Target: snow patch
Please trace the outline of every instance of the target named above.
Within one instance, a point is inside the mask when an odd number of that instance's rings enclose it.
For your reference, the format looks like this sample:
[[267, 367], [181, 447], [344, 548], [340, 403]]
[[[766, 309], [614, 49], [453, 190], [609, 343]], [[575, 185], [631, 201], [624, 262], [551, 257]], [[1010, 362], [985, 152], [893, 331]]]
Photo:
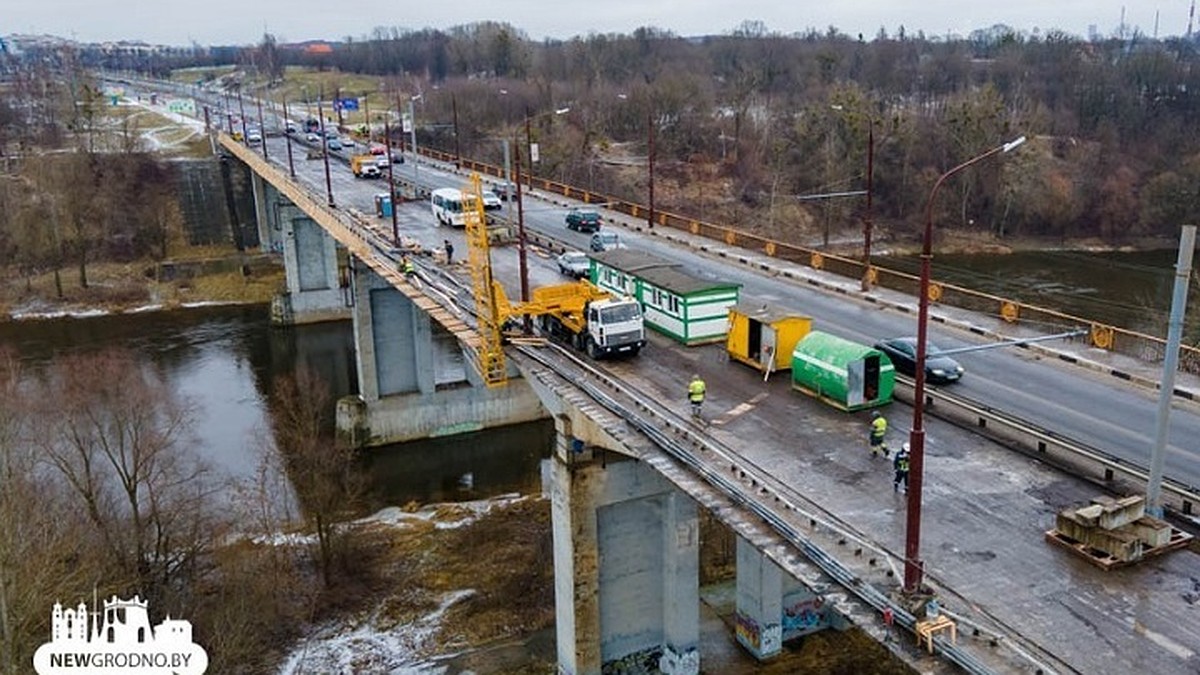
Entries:
[[474, 522], [484, 515], [499, 507], [505, 507], [530, 498], [513, 492], [487, 499], [453, 503], [428, 504], [415, 511], [407, 511], [395, 506], [385, 508], [355, 522], [367, 524], [374, 523], [400, 527], [419, 522], [434, 522], [435, 529], [455, 529]]
[[473, 595], [475, 590], [461, 590], [445, 594], [437, 609], [410, 624], [385, 626], [379, 609], [360, 622], [332, 622], [317, 629], [293, 649], [279, 671], [279, 675], [299, 675], [307, 673], [351, 674], [360, 673], [374, 673], [393, 675], [442, 675], [448, 670], [433, 661], [434, 641], [445, 613], [454, 604]]

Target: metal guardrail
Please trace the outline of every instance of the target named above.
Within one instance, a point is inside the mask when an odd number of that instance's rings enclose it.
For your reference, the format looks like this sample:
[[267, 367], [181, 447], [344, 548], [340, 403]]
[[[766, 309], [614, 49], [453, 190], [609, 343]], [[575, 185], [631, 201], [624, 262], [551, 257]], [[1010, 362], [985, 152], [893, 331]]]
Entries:
[[[1118, 477], [1132, 482], [1144, 490], [1149, 474], [1143, 467], [1035, 424], [1030, 423], [984, 403], [938, 389], [926, 389], [926, 412], [939, 418], [972, 430], [1033, 457], [1052, 462], [1080, 477], [1112, 487]], [[1164, 506], [1184, 516], [1193, 516], [1200, 499], [1200, 488], [1165, 477], [1163, 484]], [[898, 374], [895, 380], [905, 388], [897, 387], [897, 393], [904, 392], [911, 403], [913, 379]]]

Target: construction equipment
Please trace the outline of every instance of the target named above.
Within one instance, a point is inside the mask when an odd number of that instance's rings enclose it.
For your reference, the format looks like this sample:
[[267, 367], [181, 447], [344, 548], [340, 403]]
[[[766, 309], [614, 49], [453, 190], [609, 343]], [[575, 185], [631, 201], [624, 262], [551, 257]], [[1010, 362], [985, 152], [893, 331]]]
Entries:
[[481, 337], [478, 366], [487, 386], [500, 386], [507, 382], [507, 368], [503, 351], [505, 325], [521, 316], [538, 317], [539, 328], [544, 336], [563, 341], [586, 352], [594, 358], [615, 354], [636, 355], [646, 343], [642, 310], [639, 302], [632, 298], [618, 298], [585, 281], [534, 288], [530, 302], [513, 305], [500, 284], [493, 279], [490, 258], [489, 239], [479, 174], [472, 174], [470, 187], [463, 194], [463, 212], [469, 264]]

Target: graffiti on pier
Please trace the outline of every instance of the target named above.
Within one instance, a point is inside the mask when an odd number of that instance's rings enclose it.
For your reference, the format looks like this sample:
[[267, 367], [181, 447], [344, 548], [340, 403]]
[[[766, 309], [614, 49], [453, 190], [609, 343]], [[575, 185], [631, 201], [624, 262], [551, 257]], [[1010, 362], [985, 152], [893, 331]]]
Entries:
[[828, 626], [823, 598], [807, 592], [803, 592], [784, 597], [782, 618], [783, 632], [783, 639], [788, 640], [818, 631]]

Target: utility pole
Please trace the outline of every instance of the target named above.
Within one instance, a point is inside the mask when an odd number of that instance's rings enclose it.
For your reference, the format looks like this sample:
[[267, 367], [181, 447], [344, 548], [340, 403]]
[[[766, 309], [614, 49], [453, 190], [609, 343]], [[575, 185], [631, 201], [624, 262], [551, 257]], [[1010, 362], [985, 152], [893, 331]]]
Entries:
[[462, 165], [459, 137], [458, 115], [457, 111], [456, 96], [452, 93], [452, 107], [453, 129], [455, 148], [455, 168], [460, 170]]
[[1160, 388], [1156, 416], [1156, 435], [1152, 449], [1146, 501], [1146, 511], [1150, 516], [1161, 519], [1163, 515], [1161, 499], [1161, 485], [1163, 478], [1166, 446], [1168, 438], [1168, 425], [1183, 329], [1196, 232], [1196, 225], [1186, 225], [1182, 229], [1176, 266], [1174, 287], [1163, 366], [1163, 376]]
[[331, 178], [328, 155], [329, 152], [322, 106], [323, 91], [319, 93], [318, 104], [318, 114], [320, 122], [321, 140], [321, 152], [323, 160], [327, 191], [327, 202], [329, 207], [336, 207], [332, 191]]
[[388, 159], [388, 173], [389, 195], [391, 210], [391, 215], [394, 246], [400, 247], [400, 239], [398, 229], [398, 219], [394, 175], [390, 137], [390, 125], [385, 115], [384, 122], [385, 146]]
[[648, 228], [652, 230], [654, 227], [654, 165], [655, 157], [654, 134], [654, 119], [652, 111], [648, 111], [647, 116], [648, 143]]
[[263, 159], [269, 161], [266, 137], [266, 130], [264, 124], [262, 101], [260, 97], [256, 97], [259, 129], [259, 132], [261, 139]]
[[238, 94], [239, 111], [241, 119], [242, 141], [244, 145], [248, 142], [247, 139], [248, 131], [246, 121], [242, 92], [241, 88], [239, 85]]
[[[525, 109], [525, 128], [527, 144], [527, 149], [529, 156], [528, 187], [531, 192], [533, 188], [533, 165], [536, 160], [536, 155], [531, 137], [531, 112], [527, 106]], [[519, 152], [518, 154], [518, 175], [519, 173]], [[520, 211], [520, 203], [519, 205], [519, 213]]]
[[286, 144], [289, 170], [290, 177], [293, 179], [296, 177], [293, 158], [292, 138], [292, 134], [288, 132], [287, 126], [288, 124], [288, 110], [286, 98], [285, 96], [282, 102], [283, 106], [284, 124], [284, 132]]
[[419, 99], [422, 95], [418, 95], [410, 97], [408, 104], [409, 117], [408, 122], [410, 134], [410, 143], [412, 155], [413, 177], [413, 189], [416, 190], [418, 179], [418, 152], [415, 129], [415, 101]]
[[[521, 295], [522, 303], [529, 303], [529, 283], [526, 250], [526, 240], [523, 215], [523, 200], [521, 196], [520, 160], [519, 143], [515, 143], [514, 153], [514, 170], [515, 174], [518, 217], [518, 254]], [[526, 335], [532, 334], [532, 324], [530, 315], [525, 314], [523, 328]]]

